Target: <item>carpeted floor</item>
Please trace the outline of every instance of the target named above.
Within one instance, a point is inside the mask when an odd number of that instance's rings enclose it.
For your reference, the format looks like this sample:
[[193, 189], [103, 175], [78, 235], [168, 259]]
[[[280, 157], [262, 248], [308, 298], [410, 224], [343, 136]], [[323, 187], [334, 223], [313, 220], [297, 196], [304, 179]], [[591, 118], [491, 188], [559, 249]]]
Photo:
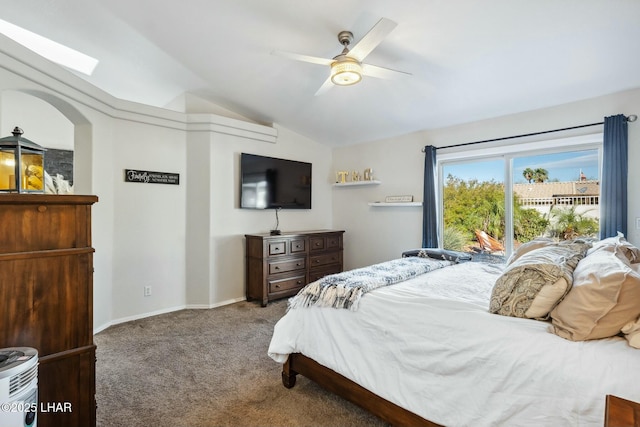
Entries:
[[295, 388], [287, 389], [281, 384], [281, 367], [266, 355], [274, 324], [286, 311], [286, 299], [262, 307], [256, 303], [243, 302], [208, 310], [184, 310], [113, 326], [94, 336], [97, 345], [96, 390], [98, 427], [121, 427], [152, 426], [156, 427], [267, 426], [385, 426], [384, 422], [345, 400], [327, 392], [300, 375]]

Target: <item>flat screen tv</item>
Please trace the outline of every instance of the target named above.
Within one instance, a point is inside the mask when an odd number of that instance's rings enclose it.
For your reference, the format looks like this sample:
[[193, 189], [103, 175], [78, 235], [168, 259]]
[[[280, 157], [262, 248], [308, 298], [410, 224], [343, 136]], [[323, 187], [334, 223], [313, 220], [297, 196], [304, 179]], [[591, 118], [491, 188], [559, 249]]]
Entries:
[[262, 156], [253, 154], [241, 153], [241, 176], [240, 207], [254, 209], [311, 209], [311, 175], [312, 167], [311, 163]]

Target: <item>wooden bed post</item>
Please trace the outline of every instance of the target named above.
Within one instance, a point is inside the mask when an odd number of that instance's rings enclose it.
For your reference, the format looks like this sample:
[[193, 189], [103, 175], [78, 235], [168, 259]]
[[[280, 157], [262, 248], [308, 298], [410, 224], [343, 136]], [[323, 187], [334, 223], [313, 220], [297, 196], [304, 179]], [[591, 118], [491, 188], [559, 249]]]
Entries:
[[283, 365], [282, 376], [282, 382], [285, 387], [289, 389], [294, 387], [296, 382], [296, 377], [297, 373], [291, 367], [291, 358], [290, 356]]

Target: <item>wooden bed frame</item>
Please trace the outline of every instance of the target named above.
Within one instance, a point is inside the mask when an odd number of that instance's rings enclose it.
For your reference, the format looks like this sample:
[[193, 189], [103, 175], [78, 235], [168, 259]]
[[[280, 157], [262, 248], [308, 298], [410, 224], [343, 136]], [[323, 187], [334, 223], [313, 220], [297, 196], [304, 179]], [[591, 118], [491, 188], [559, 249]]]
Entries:
[[300, 374], [315, 382], [327, 390], [352, 402], [394, 426], [415, 426], [440, 427], [440, 425], [429, 421], [401, 407], [382, 398], [343, 376], [300, 353], [292, 353], [283, 365], [282, 378], [283, 385], [287, 388], [292, 388], [296, 381], [296, 375]]
[[[283, 385], [287, 388], [293, 388], [296, 382], [296, 375], [301, 374], [327, 390], [359, 406], [394, 426], [415, 426], [442, 427], [388, 401], [341, 375], [300, 353], [292, 353], [283, 365], [282, 378]], [[640, 427], [640, 403], [633, 402], [607, 394], [604, 421], [604, 427]]]

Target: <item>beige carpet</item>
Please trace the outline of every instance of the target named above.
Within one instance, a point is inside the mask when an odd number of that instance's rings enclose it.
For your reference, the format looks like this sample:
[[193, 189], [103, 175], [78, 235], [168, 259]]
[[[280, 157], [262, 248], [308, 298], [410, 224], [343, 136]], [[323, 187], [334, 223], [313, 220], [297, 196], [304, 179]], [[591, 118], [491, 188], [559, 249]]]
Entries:
[[347, 401], [327, 392], [300, 375], [295, 387], [287, 390], [281, 383], [281, 367], [266, 355], [274, 324], [285, 312], [287, 300], [280, 300], [262, 308], [259, 304], [243, 302], [208, 310], [185, 310], [113, 326], [96, 335], [97, 353], [96, 379], [97, 421], [98, 427], [121, 427], [152, 426], [157, 427], [236, 426], [384, 426], [382, 421]]

